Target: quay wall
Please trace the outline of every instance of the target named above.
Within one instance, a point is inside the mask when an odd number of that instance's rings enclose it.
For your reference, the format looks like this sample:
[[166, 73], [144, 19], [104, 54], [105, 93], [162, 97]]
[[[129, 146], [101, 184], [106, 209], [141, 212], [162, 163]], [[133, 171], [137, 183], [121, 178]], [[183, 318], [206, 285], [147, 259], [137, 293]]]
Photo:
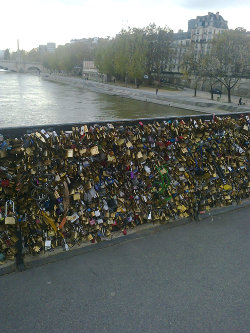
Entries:
[[155, 92], [139, 89], [135, 89], [131, 88], [123, 87], [116, 85], [89, 80], [84, 80], [80, 78], [70, 77], [62, 75], [50, 74], [52, 75], [46, 74], [42, 76], [43, 78], [54, 82], [59, 82], [64, 84], [68, 84], [76, 87], [114, 96], [117, 96], [125, 98], [134, 99], [140, 101], [147, 102], [194, 111], [194, 115], [197, 112], [207, 114], [216, 114], [223, 113], [228, 114], [228, 112], [243, 112], [250, 111], [249, 106], [242, 106], [238, 107], [237, 105], [225, 103], [219, 103], [215, 104], [212, 100], [203, 100], [195, 99], [188, 97], [180, 96], [179, 93], [169, 95], [165, 93], [161, 93], [156, 96]]

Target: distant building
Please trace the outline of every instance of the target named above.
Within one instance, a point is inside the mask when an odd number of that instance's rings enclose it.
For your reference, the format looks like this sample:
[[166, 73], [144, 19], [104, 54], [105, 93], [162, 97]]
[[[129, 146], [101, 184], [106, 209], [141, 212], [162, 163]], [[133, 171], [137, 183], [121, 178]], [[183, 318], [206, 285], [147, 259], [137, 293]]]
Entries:
[[70, 43], [72, 44], [75, 43], [86, 42], [89, 40], [87, 38], [83, 38], [81, 39], [74, 39], [70, 40]]
[[47, 52], [50, 53], [54, 53], [56, 49], [56, 43], [49, 42], [48, 44], [47, 42]]
[[98, 79], [99, 75], [97, 68], [95, 66], [94, 61], [83, 61], [83, 64], [82, 75], [84, 79]]
[[208, 14], [203, 16], [197, 16], [196, 19], [192, 19], [188, 21], [188, 31], [184, 32], [181, 30], [174, 34], [174, 44], [176, 55], [174, 60], [174, 64], [172, 68], [172, 72], [179, 72], [180, 68], [180, 61], [184, 52], [185, 52], [185, 48], [193, 44], [198, 55], [199, 54], [206, 54], [208, 51], [210, 46], [209, 42], [218, 34], [228, 29], [228, 24], [218, 12], [215, 14], [208, 11]]
[[40, 53], [44, 53], [47, 52], [47, 46], [45, 45], [39, 45], [38, 50]]
[[169, 68], [170, 71], [178, 72], [180, 71], [180, 63], [183, 55], [185, 51], [185, 47], [189, 47], [191, 43], [191, 32], [183, 32], [183, 30], [179, 30], [177, 34], [176, 32], [174, 35], [174, 41], [175, 55], [173, 59], [173, 61], [172, 68]]
[[38, 49], [40, 53], [46, 53], [46, 52], [50, 53], [54, 53], [56, 49], [56, 43], [47, 43], [47, 45], [39, 45]]
[[83, 61], [82, 75], [83, 79], [87, 79], [86, 80], [90, 79], [95, 81], [106, 82], [108, 78], [107, 75], [99, 73], [94, 63], [95, 62], [91, 60], [85, 61], [87, 60]]
[[70, 40], [70, 42], [71, 44], [76, 43], [88, 43], [97, 44], [99, 40], [99, 37], [92, 37], [94, 38], [90, 38], [74, 39]]
[[195, 42], [195, 46], [198, 53], [202, 53], [203, 54], [207, 53], [208, 49], [208, 42], [212, 40], [216, 35], [228, 29], [228, 25], [227, 23], [218, 12], [215, 14], [208, 12], [208, 15], [203, 16], [199, 16], [195, 19], [189, 20], [188, 25], [189, 31], [191, 34], [191, 42]]

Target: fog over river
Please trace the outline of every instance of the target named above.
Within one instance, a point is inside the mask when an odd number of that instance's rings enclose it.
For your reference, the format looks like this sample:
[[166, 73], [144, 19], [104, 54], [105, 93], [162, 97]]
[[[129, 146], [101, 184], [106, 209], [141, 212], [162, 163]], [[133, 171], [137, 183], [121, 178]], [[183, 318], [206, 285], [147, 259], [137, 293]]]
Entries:
[[163, 117], [194, 114], [194, 112], [156, 104], [97, 93], [83, 88], [79, 88], [72, 86], [56, 82], [47, 81], [38, 76], [32, 75], [1, 71], [0, 69], [0, 127], [19, 126], [26, 126], [50, 124], [75, 123], [77, 122], [82, 123], [89, 121], [108, 120], [131, 119]]

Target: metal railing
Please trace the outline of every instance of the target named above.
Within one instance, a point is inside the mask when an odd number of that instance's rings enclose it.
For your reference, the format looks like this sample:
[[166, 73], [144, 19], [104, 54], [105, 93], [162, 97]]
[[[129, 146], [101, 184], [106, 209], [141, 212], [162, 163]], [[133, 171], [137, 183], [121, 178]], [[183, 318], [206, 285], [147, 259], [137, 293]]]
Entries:
[[[191, 118], [193, 119], [212, 120], [215, 115], [209, 114], [205, 114], [203, 115], [197, 115], [175, 116], [169, 117], [149, 118], [127, 119], [117, 120], [95, 121], [71, 123], [55, 124], [49, 124], [29, 126], [11, 127], [0, 127], [0, 134], [7, 138], [17, 138], [22, 136], [26, 134], [30, 134], [35, 132], [44, 129], [48, 132], [53, 131], [57, 132], [70, 130], [74, 127], [78, 127], [85, 124], [91, 126], [98, 125], [103, 126], [111, 122], [115, 127], [122, 126], [128, 126], [138, 124], [139, 120], [146, 124], [154, 122], [158, 122], [180, 120], [187, 121]], [[243, 114], [248, 116], [249, 112], [243, 112], [241, 113], [230, 113], [216, 114], [216, 116], [221, 118], [228, 117], [235, 119], [239, 118]]]

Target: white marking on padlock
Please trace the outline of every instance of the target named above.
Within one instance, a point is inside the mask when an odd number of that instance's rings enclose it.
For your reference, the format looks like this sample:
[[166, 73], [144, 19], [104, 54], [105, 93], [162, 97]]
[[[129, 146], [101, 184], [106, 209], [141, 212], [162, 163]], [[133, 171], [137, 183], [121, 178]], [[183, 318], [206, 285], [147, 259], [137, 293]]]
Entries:
[[50, 136], [43, 128], [41, 131], [41, 133], [48, 139]]

